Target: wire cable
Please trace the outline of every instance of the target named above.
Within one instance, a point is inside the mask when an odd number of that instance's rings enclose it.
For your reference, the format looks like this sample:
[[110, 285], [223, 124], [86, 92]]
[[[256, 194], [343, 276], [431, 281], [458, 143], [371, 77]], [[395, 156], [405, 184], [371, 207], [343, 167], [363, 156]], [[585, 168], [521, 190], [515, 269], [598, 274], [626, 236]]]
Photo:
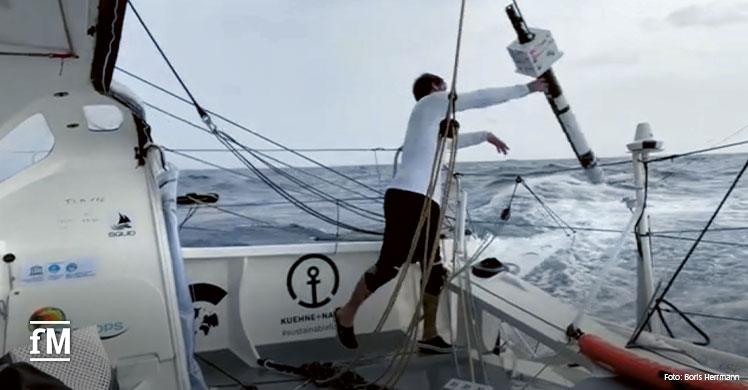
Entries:
[[[280, 170], [268, 163], [258, 156], [259, 155], [284, 166], [289, 169], [317, 179], [340, 189], [345, 190], [360, 196], [365, 197], [366, 195], [360, 192], [344, 186], [322, 177], [311, 172], [294, 167], [284, 162], [265, 153], [259, 152], [242, 144], [244, 151], [260, 161], [279, 175], [284, 177], [310, 192], [312, 192], [324, 199], [328, 199], [330, 202], [335, 203], [335, 199], [332, 199], [323, 192], [303, 182], [289, 174]], [[195, 123], [161, 108], [146, 101], [145, 105], [171, 118], [213, 136], [212, 132]], [[370, 214], [370, 216], [362, 216], [379, 222], [383, 222], [383, 217], [381, 213], [377, 213], [370, 210], [360, 208], [354, 205], [346, 204], [343, 206], [353, 212], [360, 215], [359, 212]], [[225, 151], [231, 152], [229, 149]]]
[[[315, 178], [340, 189], [347, 190], [363, 197], [363, 193], [347, 188], [313, 173], [292, 166], [280, 160], [261, 152], [256, 152], [242, 144], [238, 144], [249, 154], [265, 165], [278, 175], [285, 178], [303, 189], [331, 203], [339, 204], [340, 201], [331, 197], [324, 192], [269, 163], [265, 158], [272, 160], [292, 170]], [[342, 207], [362, 217], [378, 222], [384, 222], [382, 214], [342, 201]], [[194, 123], [151, 104], [146, 102], [146, 105], [172, 118], [209, 134], [213, 134], [211, 132]]]
[[688, 152], [678, 154], [674, 154], [667, 156], [652, 159], [647, 162], [652, 163], [663, 161], [672, 160], [693, 155], [704, 153], [717, 150], [725, 149], [748, 144], [748, 139], [743, 141], [727, 144], [718, 146], [695, 150]]
[[672, 287], [675, 281], [702, 240], [737, 185], [748, 167], [748, 159], [738, 173], [717, 207], [684, 258], [676, 269], [674, 273], [669, 280], [667, 284], [655, 301], [653, 307], [647, 311], [647, 315], [638, 326], [630, 340], [630, 344], [635, 343], [639, 336], [646, 326], [661, 302]]
[[[307, 156], [274, 140], [235, 121], [224, 115], [212, 110], [204, 109], [205, 112], [214, 116], [237, 128], [277, 147], [293, 154], [305, 160], [334, 174], [369, 190], [378, 195], [382, 195], [381, 191], [366, 184], [356, 179]], [[188, 100], [146, 79], [119, 67], [116, 67], [117, 70], [180, 101], [186, 104], [195, 105]]]

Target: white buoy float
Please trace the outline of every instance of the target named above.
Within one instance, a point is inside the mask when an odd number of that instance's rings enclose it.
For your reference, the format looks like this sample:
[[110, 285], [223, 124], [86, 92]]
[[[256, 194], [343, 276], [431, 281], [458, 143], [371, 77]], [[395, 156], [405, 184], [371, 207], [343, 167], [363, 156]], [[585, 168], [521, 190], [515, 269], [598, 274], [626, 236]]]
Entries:
[[506, 7], [507, 14], [517, 34], [517, 39], [508, 46], [508, 50], [516, 66], [516, 71], [521, 74], [544, 80], [548, 83], [549, 87], [546, 97], [577, 158], [584, 169], [589, 181], [599, 185], [603, 180], [603, 171], [598, 165], [597, 158], [589, 146], [567, 101], [552, 68], [553, 63], [560, 59], [563, 53], [558, 49], [550, 31], [528, 27], [518, 9], [512, 5]]

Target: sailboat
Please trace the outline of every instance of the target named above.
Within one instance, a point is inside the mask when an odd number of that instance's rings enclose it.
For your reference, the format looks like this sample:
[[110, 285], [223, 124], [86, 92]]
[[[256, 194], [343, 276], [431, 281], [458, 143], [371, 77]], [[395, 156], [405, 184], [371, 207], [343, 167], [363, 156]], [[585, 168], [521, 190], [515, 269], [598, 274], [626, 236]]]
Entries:
[[[487, 260], [473, 273], [478, 260], [465, 233], [467, 193], [456, 182], [455, 227], [444, 243], [446, 259], [453, 267], [441, 325], [461, 349], [448, 355], [422, 356], [409, 344], [418, 315], [420, 277], [416, 268], [403, 271], [401, 282], [385, 285], [356, 320], [362, 347], [356, 355], [344, 350], [336, 343], [332, 312], [348, 296], [360, 274], [375, 262], [381, 243], [373, 240], [209, 248], [180, 247], [176, 214], [176, 169], [167, 162], [162, 148], [152, 142], [143, 102], [126, 87], [112, 82], [127, 4], [124, 0], [60, 0], [43, 2], [7, 0], [0, 4], [0, 140], [20, 128], [43, 127], [55, 141], [47, 153], [0, 182], [0, 289], [3, 354], [28, 347], [39, 328], [29, 322], [59, 322], [81, 331], [73, 340], [69, 361], [32, 364], [40, 374], [58, 378], [66, 388], [75, 388], [90, 372], [86, 351], [94, 350], [111, 364], [112, 372], [96, 371], [98, 385], [79, 389], [155, 389], [226, 388], [289, 389], [296, 388], [509, 389], [513, 388], [564, 389], [674, 388], [747, 389], [748, 359], [671, 337], [652, 315], [663, 290], [652, 283], [650, 250], [643, 238], [638, 276], [638, 327], [634, 329], [591, 317]], [[632, 217], [624, 232], [647, 232], [645, 161], [661, 147], [647, 124], [639, 124], [630, 148], [636, 183]], [[523, 57], [543, 37], [541, 53], [556, 52], [547, 32], [527, 28], [520, 14], [510, 7], [510, 17], [519, 36], [514, 48], [515, 61], [533, 75], [547, 75], [553, 60], [543, 65]], [[601, 180], [600, 166], [585, 141], [560, 91], [548, 99], [591, 181]], [[208, 130], [219, 134], [207, 111], [197, 106]], [[99, 340], [86, 339], [84, 330], [93, 329]], [[212, 202], [218, 197], [193, 197], [194, 202]], [[600, 258], [617, 256], [614, 250]]]

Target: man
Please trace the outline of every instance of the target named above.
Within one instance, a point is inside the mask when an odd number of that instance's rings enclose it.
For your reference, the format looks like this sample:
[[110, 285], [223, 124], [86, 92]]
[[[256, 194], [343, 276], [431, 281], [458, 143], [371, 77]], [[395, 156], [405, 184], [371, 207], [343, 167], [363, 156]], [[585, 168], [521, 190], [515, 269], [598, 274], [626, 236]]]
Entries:
[[[347, 348], [354, 349], [358, 347], [353, 328], [354, 318], [359, 307], [373, 292], [396, 276], [408, 256], [425, 201], [431, 203], [429, 214], [421, 230], [411, 262], [419, 261], [423, 270], [434, 245], [438, 245], [438, 221], [440, 210], [442, 179], [441, 173], [430, 199], [428, 193], [432, 169], [438, 142], [440, 123], [444, 118], [449, 102], [446, 83], [438, 76], [426, 73], [414, 81], [413, 93], [417, 102], [411, 112], [402, 152], [402, 162], [395, 177], [386, 192], [384, 201], [385, 221], [384, 239], [377, 263], [364, 273], [346, 304], [335, 310], [335, 319], [339, 341]], [[436, 323], [439, 296], [445, 285], [447, 273], [437, 252], [430, 274], [421, 276], [427, 279], [423, 301], [424, 320], [422, 338], [418, 343], [419, 350], [429, 353], [449, 353], [452, 347], [437, 334]], [[547, 84], [540, 79], [527, 84], [501, 88], [490, 88], [459, 94], [456, 104], [456, 111], [488, 107], [526, 96], [533, 92], [546, 92]], [[509, 149], [507, 145], [490, 132], [478, 132], [458, 135], [458, 147], [467, 147], [483, 142], [492, 143], [500, 153], [506, 154]]]

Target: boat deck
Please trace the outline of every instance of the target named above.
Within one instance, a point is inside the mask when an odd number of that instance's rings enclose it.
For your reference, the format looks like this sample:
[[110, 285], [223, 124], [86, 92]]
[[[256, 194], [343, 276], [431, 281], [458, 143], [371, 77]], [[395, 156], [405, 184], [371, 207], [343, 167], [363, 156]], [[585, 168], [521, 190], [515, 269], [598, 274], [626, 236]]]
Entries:
[[[245, 389], [255, 387], [261, 390], [270, 390], [303, 388], [312, 389], [319, 388], [305, 379], [265, 369], [251, 367], [247, 365], [229, 350], [199, 352], [198, 359], [210, 389]], [[442, 389], [451, 378], [464, 378], [468, 364], [466, 356], [462, 354], [458, 359], [461, 375], [457, 372], [453, 355], [432, 355], [416, 354], [411, 360], [407, 369], [398, 383], [397, 389]], [[284, 344], [258, 347], [258, 353], [267, 358], [284, 364], [299, 365], [315, 361], [326, 362], [346, 362], [352, 360], [355, 354], [340, 347], [335, 339], [323, 339]], [[363, 335], [359, 341], [364, 355], [354, 370], [368, 380], [373, 380], [383, 373], [391, 359], [389, 354], [402, 339], [404, 334], [397, 332], [387, 332], [377, 336]], [[514, 389], [522, 386], [522, 382], [511, 381], [507, 372], [499, 366], [487, 365], [486, 375], [494, 390]], [[573, 389], [630, 389], [612, 379], [590, 379], [576, 385]], [[563, 389], [567, 388], [542, 381], [533, 381], [526, 389]], [[482, 379], [483, 374], [479, 372], [477, 376]]]

